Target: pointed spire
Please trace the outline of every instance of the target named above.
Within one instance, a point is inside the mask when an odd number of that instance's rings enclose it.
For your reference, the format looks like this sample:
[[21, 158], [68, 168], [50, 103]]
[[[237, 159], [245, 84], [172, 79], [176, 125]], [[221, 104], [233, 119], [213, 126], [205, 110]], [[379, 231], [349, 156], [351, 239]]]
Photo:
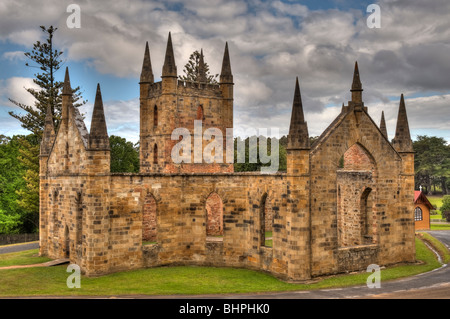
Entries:
[[288, 138], [288, 149], [309, 149], [310, 145], [307, 124], [304, 119], [303, 108], [302, 104], [299, 83], [297, 76], [296, 80], [294, 97], [289, 131]]
[[110, 148], [109, 140], [105, 118], [100, 86], [98, 83], [92, 118], [91, 123], [89, 138], [89, 149], [104, 150], [109, 150]]
[[220, 83], [224, 83], [231, 84], [233, 83], [233, 77], [231, 69], [231, 65], [230, 60], [228, 48], [228, 43], [226, 42], [224, 54], [223, 59], [222, 68], [220, 76]]
[[142, 69], [140, 77], [140, 82], [143, 83], [153, 83], [154, 81], [154, 75], [153, 75], [149, 49], [148, 42], [146, 42], [145, 52], [143, 62]]
[[72, 95], [72, 91], [70, 81], [68, 67], [66, 67], [65, 76], [62, 93], [64, 95]]
[[201, 49], [199, 62], [198, 71], [197, 81], [202, 83], [206, 83], [207, 81], [205, 64], [204, 61], [203, 50]]
[[40, 147], [40, 154], [43, 155], [48, 155], [54, 142], [55, 138], [55, 131], [54, 127], [52, 109], [50, 104], [48, 104], [46, 112], [44, 127], [42, 139]]
[[293, 104], [292, 112], [291, 117], [291, 129], [294, 127], [296, 123], [300, 123], [304, 122], [304, 117], [302, 103], [300, 90], [299, 85], [298, 77], [296, 77], [296, 81], [295, 88]]
[[356, 60], [355, 65], [353, 78], [352, 87], [351, 91], [359, 90], [357, 91], [362, 91], [362, 85], [360, 79], [359, 70], [357, 61]]
[[413, 152], [412, 140], [411, 140], [409, 127], [406, 110], [403, 93], [401, 96], [397, 121], [396, 130], [395, 136], [392, 143], [395, 149], [399, 152]]
[[358, 65], [358, 64], [356, 60], [355, 65], [353, 79], [352, 86], [350, 91], [352, 92], [352, 101], [356, 103], [362, 103], [362, 93], [363, 89], [362, 88], [362, 84], [360, 80], [360, 77]]
[[177, 77], [177, 68], [175, 62], [174, 54], [173, 49], [171, 37], [171, 33], [169, 32], [168, 40], [167, 45], [165, 59], [162, 72], [162, 77]]
[[384, 111], [382, 111], [381, 119], [380, 124], [380, 129], [382, 133], [386, 138], [387, 139], [388, 139], [388, 135], [385, 121]]
[[71, 87], [69, 74], [68, 67], [66, 67], [65, 76], [62, 93], [61, 117], [61, 122], [66, 128], [67, 129], [68, 127], [69, 117], [71, 113], [72, 103], [72, 94], [73, 92]]

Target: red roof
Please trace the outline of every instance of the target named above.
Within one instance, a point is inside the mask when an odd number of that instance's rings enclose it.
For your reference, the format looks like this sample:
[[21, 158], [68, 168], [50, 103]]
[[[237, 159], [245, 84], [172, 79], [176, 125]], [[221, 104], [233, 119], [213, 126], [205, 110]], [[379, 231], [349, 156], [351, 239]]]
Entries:
[[414, 191], [414, 203], [417, 204], [417, 203], [420, 199], [420, 202], [428, 206], [430, 209], [433, 208], [432, 204], [430, 203], [428, 199], [422, 191]]
[[415, 203], [422, 192], [420, 191], [414, 191], [414, 196], [415, 194], [414, 199], [414, 201]]

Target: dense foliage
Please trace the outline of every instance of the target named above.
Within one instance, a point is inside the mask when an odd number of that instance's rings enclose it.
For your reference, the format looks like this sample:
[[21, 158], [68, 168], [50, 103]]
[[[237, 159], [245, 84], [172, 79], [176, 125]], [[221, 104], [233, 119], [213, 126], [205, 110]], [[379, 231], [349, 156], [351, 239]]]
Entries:
[[417, 140], [413, 142], [414, 152], [415, 150], [415, 176], [416, 188], [417, 190], [421, 185], [423, 189], [428, 194], [439, 191], [444, 194], [448, 194], [450, 178], [450, 147], [444, 139], [439, 137], [418, 136]]
[[111, 153], [110, 154], [111, 158], [110, 169], [111, 172], [128, 172], [135, 173], [139, 172], [139, 147], [126, 139], [118, 136], [111, 135], [109, 138], [110, 142]]

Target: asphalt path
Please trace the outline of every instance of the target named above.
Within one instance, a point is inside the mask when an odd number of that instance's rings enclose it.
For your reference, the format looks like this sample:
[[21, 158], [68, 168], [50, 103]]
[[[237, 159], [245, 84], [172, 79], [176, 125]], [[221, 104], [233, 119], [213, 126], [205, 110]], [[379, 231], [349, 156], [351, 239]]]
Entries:
[[[301, 291], [287, 292], [264, 294], [256, 294], [236, 295], [230, 296], [230, 298], [279, 299], [339, 299], [350, 298], [355, 299], [359, 298], [370, 299], [450, 299], [450, 264], [446, 264], [435, 270], [406, 278], [384, 282], [382, 277], [380, 288], [370, 288], [366, 285], [353, 287], [343, 288]], [[445, 230], [443, 231], [428, 231], [426, 232], [438, 239], [448, 247], [450, 248], [450, 231]]]
[[21, 251], [34, 249], [39, 248], [39, 242], [28, 242], [30, 243], [15, 244], [3, 246], [0, 246], [0, 254], [10, 253], [15, 252]]

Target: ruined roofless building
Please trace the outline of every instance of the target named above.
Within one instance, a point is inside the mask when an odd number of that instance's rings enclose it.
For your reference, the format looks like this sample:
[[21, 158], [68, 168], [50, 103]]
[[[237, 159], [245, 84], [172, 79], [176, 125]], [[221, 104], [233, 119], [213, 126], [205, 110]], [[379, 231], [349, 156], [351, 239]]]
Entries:
[[[40, 254], [54, 258], [66, 258], [80, 266], [83, 273], [92, 276], [125, 270], [165, 265], [200, 265], [241, 267], [266, 271], [284, 280], [301, 281], [319, 276], [366, 269], [369, 264], [387, 265], [415, 261], [413, 189], [414, 183], [414, 158], [403, 94], [400, 101], [396, 132], [392, 143], [388, 140], [383, 115], [380, 127], [371, 119], [362, 98], [362, 87], [357, 63], [355, 67], [350, 101], [314, 144], [310, 145], [307, 123], [303, 111], [299, 81], [295, 82], [294, 94], [287, 149], [287, 171], [270, 174], [233, 172], [232, 163], [208, 163], [175, 164], [170, 161], [170, 150], [173, 144], [169, 134], [177, 127], [193, 128], [193, 120], [203, 119], [203, 127], [231, 128], [233, 121], [233, 78], [228, 47], [225, 48], [219, 84], [182, 82], [178, 79], [171, 38], [169, 34], [161, 82], [154, 82], [149, 49], [146, 45], [140, 82], [140, 149], [141, 173], [110, 173], [110, 153], [104, 107], [98, 85], [89, 133], [78, 111], [72, 104], [69, 74], [66, 70], [62, 101], [62, 120], [56, 134], [48, 111], [40, 155]], [[266, 231], [272, 231], [272, 246], [266, 240]]]

